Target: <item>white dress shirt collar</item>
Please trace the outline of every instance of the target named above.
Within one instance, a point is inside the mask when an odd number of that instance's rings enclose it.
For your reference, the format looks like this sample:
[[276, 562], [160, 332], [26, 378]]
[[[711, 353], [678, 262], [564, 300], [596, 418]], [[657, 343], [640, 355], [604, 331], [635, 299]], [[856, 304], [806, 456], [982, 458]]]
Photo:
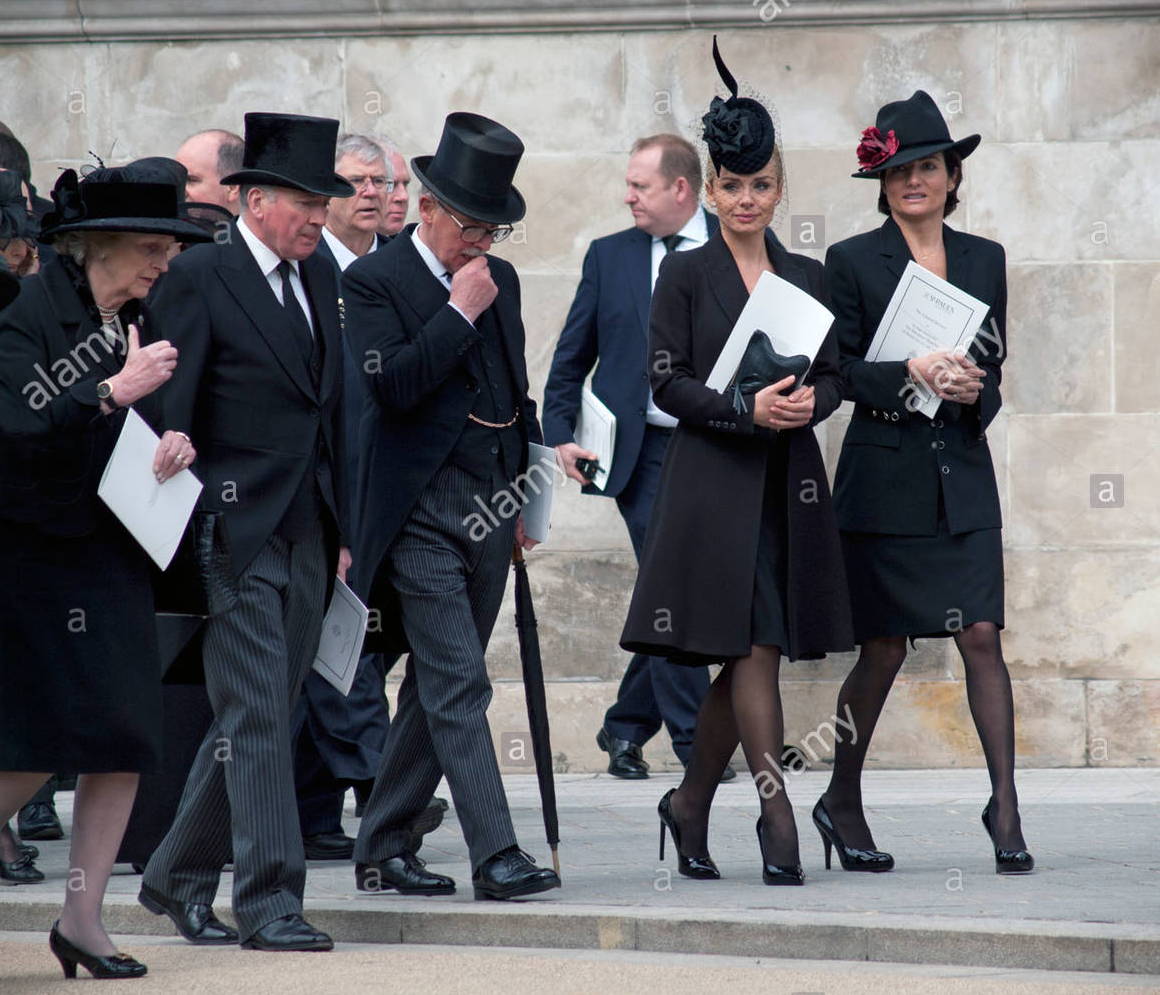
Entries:
[[[322, 237], [331, 251], [340, 270], [343, 271], [359, 257], [353, 252], [335, 235], [329, 229], [324, 227], [322, 231]], [[376, 242], [373, 247], [378, 247]]]
[[[249, 249], [264, 276], [269, 278], [270, 274], [276, 270], [282, 259], [259, 238], [248, 226], [244, 216], [239, 216], [237, 223], [239, 231], [243, 240]], [[296, 274], [299, 270], [299, 261], [290, 259], [290, 266]]]
[[420, 237], [421, 224], [416, 226], [411, 235], [412, 241], [425, 265], [444, 287], [450, 289], [451, 279], [446, 267], [440, 262], [433, 252]]

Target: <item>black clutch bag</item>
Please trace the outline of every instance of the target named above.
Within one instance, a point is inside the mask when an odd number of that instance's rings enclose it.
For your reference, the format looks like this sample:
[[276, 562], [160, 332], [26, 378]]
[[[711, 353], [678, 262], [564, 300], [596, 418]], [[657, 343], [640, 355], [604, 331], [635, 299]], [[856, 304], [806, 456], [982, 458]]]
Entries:
[[211, 617], [225, 613], [236, 605], [238, 594], [223, 513], [210, 511], [195, 511], [172, 562], [166, 571], [154, 573], [155, 609], [157, 613]]
[[733, 383], [733, 408], [736, 414], [743, 415], [748, 411], [743, 395], [752, 394], [791, 375], [795, 377], [794, 384], [780, 393], [787, 394], [800, 387], [812, 363], [806, 355], [783, 356], [775, 350], [768, 336], [762, 330], [755, 330], [752, 335], [740, 362]]

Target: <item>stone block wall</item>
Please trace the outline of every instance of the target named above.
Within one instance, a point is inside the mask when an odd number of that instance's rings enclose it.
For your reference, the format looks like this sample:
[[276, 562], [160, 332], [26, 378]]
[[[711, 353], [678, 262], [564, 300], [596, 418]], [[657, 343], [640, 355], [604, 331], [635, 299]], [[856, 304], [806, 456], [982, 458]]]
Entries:
[[[279, 110], [337, 116], [347, 129], [386, 132], [410, 155], [433, 151], [445, 112], [471, 109], [502, 120], [523, 137], [528, 151], [516, 180], [530, 203], [525, 225], [501, 250], [522, 273], [532, 391], [539, 396], [588, 241], [630, 223], [621, 199], [627, 151], [635, 137], [664, 130], [691, 132], [716, 87], [708, 22], [725, 23], [720, 44], [739, 77], [776, 102], [787, 158], [790, 201], [778, 231], [791, 247], [820, 256], [828, 243], [878, 224], [875, 186], [850, 179], [858, 136], [881, 104], [924, 87], [945, 110], [953, 135], [981, 132], [984, 144], [968, 161], [956, 225], [1003, 242], [1008, 254], [1010, 358], [1004, 370], [1005, 407], [990, 436], [1003, 498], [1007, 568], [1006, 652], [1017, 692], [1020, 762], [1028, 766], [1154, 765], [1160, 757], [1160, 358], [1160, 9], [1147, 3], [1044, 4], [1036, 18], [1003, 4], [823, 4], [797, 0], [764, 17], [744, 4], [675, 9], [646, 4], [650, 15], [621, 30], [597, 11], [568, 29], [529, 18], [534, 35], [478, 11], [479, 27], [450, 11], [427, 32], [374, 35], [326, 29], [324, 15], [295, 13], [334, 37], [278, 37], [277, 8], [229, 38], [227, 5], [214, 7], [218, 30], [184, 28], [172, 42], [142, 28], [107, 30], [36, 32], [7, 12], [0, 16], [0, 69], [7, 84], [2, 118], [29, 147], [41, 191], [49, 189], [59, 166], [80, 164], [91, 149], [111, 162], [173, 151], [189, 132], [212, 125], [240, 130], [245, 110]], [[581, 496], [572, 484], [558, 500], [553, 539], [530, 556], [560, 769], [595, 770], [603, 761], [592, 740], [627, 659], [615, 646], [635, 574], [632, 553], [613, 501]], [[951, 645], [935, 640], [913, 651], [883, 717], [870, 761], [875, 767], [976, 766], [983, 762], [965, 702], [961, 665]], [[850, 656], [784, 667], [788, 738], [794, 743], [825, 726]], [[492, 714], [496, 737], [525, 729], [510, 603], [499, 620], [489, 657], [498, 688]], [[832, 468], [848, 416], [843, 410], [819, 431]], [[647, 749], [655, 766], [675, 765], [662, 733]], [[43, 35], [75, 40], [27, 44]], [[345, 18], [361, 5], [337, 4]], [[817, 764], [833, 754], [816, 745]], [[1097, 501], [1107, 485], [1116, 501]]]

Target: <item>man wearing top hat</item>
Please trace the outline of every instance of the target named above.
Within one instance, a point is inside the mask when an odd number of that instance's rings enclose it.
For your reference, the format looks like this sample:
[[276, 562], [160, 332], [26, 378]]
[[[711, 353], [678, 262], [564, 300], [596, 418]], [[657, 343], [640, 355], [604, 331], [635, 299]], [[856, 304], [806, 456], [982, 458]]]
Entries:
[[453, 879], [429, 872], [408, 847], [408, 824], [426, 806], [442, 776], [446, 776], [468, 847], [476, 899], [506, 899], [559, 887], [558, 875], [538, 867], [518, 848], [486, 716], [492, 691], [485, 664], [486, 647], [501, 604], [514, 541], [530, 549], [520, 520], [502, 519], [482, 537], [468, 533], [473, 514], [526, 470], [528, 442], [542, 439], [534, 402], [529, 398], [518, 278], [509, 263], [485, 254], [526, 213], [523, 198], [511, 183], [524, 146], [510, 130], [478, 114], [456, 113], [448, 116], [436, 154], [411, 161], [421, 188], [418, 225], [409, 226], [385, 247], [354, 262], [342, 275], [348, 333], [377, 413], [364, 419], [357, 499], [359, 587], [382, 624], [369, 634], [367, 650], [410, 652], [397, 706], [354, 852], [358, 889], [428, 895], [454, 892]]
[[[315, 253], [331, 196], [352, 196], [353, 188], [333, 171], [338, 121], [294, 115], [247, 113], [243, 168], [220, 181], [241, 186], [241, 213], [228, 238], [190, 250], [175, 259], [152, 301], [154, 322], [182, 353], [181, 370], [167, 386], [163, 400], [170, 425], [187, 433], [197, 446], [205, 509], [223, 513], [240, 597], [234, 609], [207, 621], [202, 644], [206, 684], [215, 717], [194, 763], [173, 825], [147, 865], [139, 898], [150, 911], [168, 915], [184, 938], [198, 944], [237, 943], [261, 950], [329, 950], [333, 941], [302, 919], [305, 860], [295, 800], [289, 727], [291, 709], [314, 657], [334, 576], [348, 566], [341, 413], [343, 376], [337, 282], [332, 265]], [[238, 932], [218, 921], [211, 907], [222, 867], [233, 854], [233, 910]]]

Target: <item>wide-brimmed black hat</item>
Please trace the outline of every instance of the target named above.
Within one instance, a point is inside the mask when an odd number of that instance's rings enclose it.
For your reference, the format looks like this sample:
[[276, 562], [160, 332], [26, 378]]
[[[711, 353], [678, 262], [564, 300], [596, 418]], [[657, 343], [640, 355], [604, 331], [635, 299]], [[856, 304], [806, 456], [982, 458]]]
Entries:
[[892, 166], [902, 165], [948, 150], [955, 150], [962, 159], [968, 157], [980, 143], [980, 135], [975, 134], [956, 141], [951, 138], [947, 125], [933, 98], [923, 90], [917, 90], [910, 98], [886, 104], [878, 112], [875, 127], [864, 130], [857, 154], [861, 167], [854, 177], [876, 177]]
[[221, 178], [221, 185], [252, 184], [288, 187], [328, 197], [349, 197], [355, 194], [352, 185], [334, 171], [335, 155], [339, 124], [335, 119], [289, 114], [250, 112], [245, 115], [245, 142], [242, 169]]
[[511, 182], [524, 151], [524, 144], [513, 132], [495, 121], [474, 113], [457, 112], [448, 115], [435, 156], [419, 156], [411, 160], [412, 169], [422, 184], [441, 201], [475, 220], [496, 224], [508, 224], [522, 219], [527, 211], [524, 199]]
[[772, 119], [766, 108], [758, 100], [738, 96], [738, 85], [735, 78], [725, 65], [714, 35], [713, 44], [713, 58], [719, 74], [732, 96], [725, 100], [715, 96], [712, 100], [709, 112], [702, 117], [703, 134], [713, 165], [718, 171], [723, 168], [740, 175], [751, 175], [761, 170], [771, 159], [775, 145], [776, 133]]
[[62, 234], [79, 231], [129, 232], [170, 235], [182, 242], [203, 242], [213, 237], [188, 218], [183, 208], [184, 182], [172, 167], [181, 165], [175, 161], [155, 157], [136, 161], [121, 167], [99, 167], [80, 180], [75, 170], [64, 170], [52, 191], [53, 209], [43, 218], [39, 239], [49, 243]]

